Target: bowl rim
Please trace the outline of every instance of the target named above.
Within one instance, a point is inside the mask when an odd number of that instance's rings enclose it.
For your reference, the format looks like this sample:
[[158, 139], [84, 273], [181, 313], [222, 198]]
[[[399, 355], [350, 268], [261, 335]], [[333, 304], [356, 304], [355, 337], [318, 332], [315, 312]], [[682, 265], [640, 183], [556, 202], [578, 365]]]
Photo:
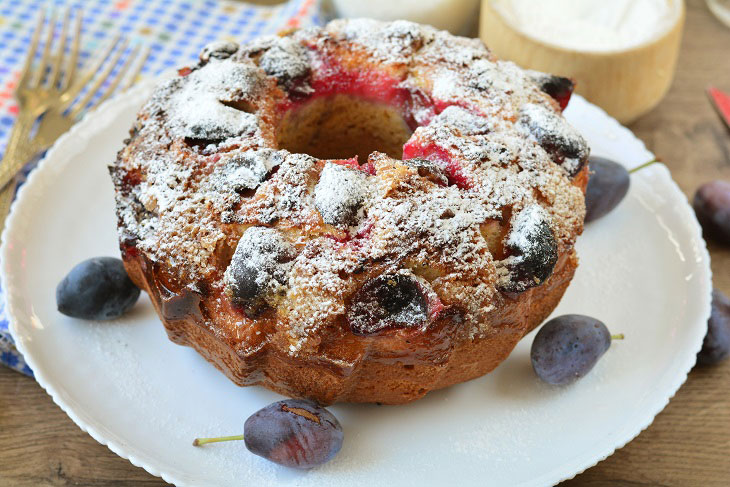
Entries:
[[[577, 54], [598, 57], [608, 57], [620, 54], [636, 52], [650, 47], [668, 38], [678, 27], [681, 31], [685, 22], [686, 14], [686, 4], [684, 0], [671, 0], [674, 13], [674, 17], [670, 23], [663, 29], [657, 32], [648, 39], [638, 44], [623, 48], [614, 48], [605, 50], [585, 49], [573, 49], [537, 38], [513, 23], [509, 18], [504, 15], [495, 6], [496, 0], [484, 0], [482, 6], [489, 8], [489, 14], [494, 15], [504, 25], [516, 34], [522, 37], [532, 43], [555, 51], [567, 54]], [[482, 18], [488, 13], [484, 9], [481, 13]], [[510, 1], [508, 0], [497, 0], [500, 1]]]

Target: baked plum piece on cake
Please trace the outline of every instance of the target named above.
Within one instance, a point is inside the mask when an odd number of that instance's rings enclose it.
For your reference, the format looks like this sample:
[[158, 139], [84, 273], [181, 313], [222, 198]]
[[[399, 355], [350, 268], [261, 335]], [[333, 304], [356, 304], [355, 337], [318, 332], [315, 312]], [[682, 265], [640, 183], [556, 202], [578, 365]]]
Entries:
[[313, 399], [325, 405], [336, 401], [406, 403], [437, 389], [487, 374], [505, 359], [519, 340], [552, 312], [569, 284], [578, 263], [574, 243], [583, 228], [588, 146], [561, 114], [572, 89], [571, 81], [520, 69], [512, 63], [496, 60], [483, 43], [405, 21], [337, 20], [327, 25], [259, 39], [246, 45], [216, 43], [204, 48], [199, 62], [160, 84], [141, 110], [126, 142], [110, 170], [115, 186], [120, 246], [128, 274], [149, 294], [172, 341], [191, 346], [240, 386], [259, 384], [285, 395]]

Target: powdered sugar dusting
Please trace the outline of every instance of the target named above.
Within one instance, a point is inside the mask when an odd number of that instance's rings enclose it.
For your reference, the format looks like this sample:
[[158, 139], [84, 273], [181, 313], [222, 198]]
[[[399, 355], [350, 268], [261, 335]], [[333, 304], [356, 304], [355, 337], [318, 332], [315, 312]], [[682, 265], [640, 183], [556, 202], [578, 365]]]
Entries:
[[[375, 199], [368, 209], [368, 214], [377, 221], [372, 252], [376, 255], [388, 255], [397, 250], [406, 253], [421, 246], [428, 252], [439, 255], [439, 260], [457, 270], [475, 267], [474, 263], [484, 257], [485, 243], [478, 236], [478, 225], [486, 220], [497, 216], [497, 212], [479, 204], [479, 196], [463, 193], [453, 187], [428, 187], [416, 192], [408, 197], [398, 196], [393, 198]], [[487, 261], [481, 261], [480, 265], [489, 266]]]
[[286, 37], [277, 37], [272, 39], [271, 46], [261, 56], [259, 60], [259, 65], [268, 75], [273, 76], [281, 83], [285, 84], [302, 77], [308, 74], [310, 70], [310, 61], [305, 48], [298, 42], [293, 39]]
[[520, 108], [520, 125], [545, 148], [556, 153], [563, 158], [562, 165], [569, 175], [573, 175], [582, 167], [588, 155], [589, 149], [585, 140], [564, 118], [544, 106], [532, 103], [527, 103]]
[[238, 223], [260, 223], [268, 224], [283, 220], [287, 221], [291, 224], [305, 226], [312, 221], [318, 219], [313, 201], [312, 188], [316, 182], [316, 159], [306, 154], [292, 154], [285, 151], [278, 151], [284, 157], [275, 176], [262, 185], [261, 197], [250, 200], [237, 215]]
[[120, 220], [120, 236], [123, 241], [132, 238], [137, 248], [150, 254], [167, 265], [187, 271], [196, 276], [211, 269], [210, 259], [218, 242], [225, 237], [217, 222], [206, 209], [205, 196], [195, 193], [190, 195], [189, 190], [194, 178], [194, 170], [172, 154], [153, 154], [145, 162], [146, 177], [131, 189], [117, 192], [118, 215]]
[[362, 206], [369, 194], [368, 177], [364, 172], [333, 163], [327, 163], [321, 172], [319, 181], [314, 189], [314, 198], [315, 206], [322, 216], [324, 222], [331, 225], [340, 226], [353, 225], [362, 215]]
[[[569, 250], [582, 228], [583, 195], [570, 179], [588, 155], [584, 140], [559, 115], [556, 103], [543, 93], [531, 77], [512, 63], [494, 60], [482, 43], [404, 21], [340, 20], [323, 29], [311, 28], [283, 37], [267, 37], [241, 47], [229, 42], [207, 46], [192, 71], [162, 85], [142, 110], [131, 139], [113, 168], [121, 235], [152, 260], [165, 263], [189, 283], [213, 276], [241, 301], [263, 300], [274, 309], [289, 335], [292, 355], [317, 346], [317, 331], [341, 320], [365, 275], [411, 273], [436, 300], [464, 311], [464, 323], [474, 336], [491, 332], [482, 326], [484, 315], [494, 308], [500, 285], [514, 278], [512, 270], [529, 251], [533, 236], [548, 224], [561, 251]], [[313, 93], [313, 73], [343, 69], [329, 60], [333, 52], [357, 53], [394, 76], [397, 89], [421, 97], [412, 106], [411, 118], [420, 124], [404, 148], [404, 162], [373, 152], [367, 166], [356, 168], [279, 149], [274, 134], [283, 114], [273, 107], [274, 100], [296, 103]], [[496, 262], [484, 229], [496, 226], [510, 230], [504, 245], [513, 255]], [[417, 321], [414, 307], [408, 318]], [[511, 211], [511, 222], [502, 220]]]
[[173, 96], [169, 105], [171, 111], [168, 128], [176, 136], [197, 139], [207, 139], [215, 141], [243, 135], [254, 135], [257, 130], [257, 119], [255, 115], [224, 104], [255, 97], [261, 92], [263, 85], [260, 72], [255, 67], [227, 60], [207, 64], [203, 69], [195, 71], [190, 74], [184, 87]]
[[[241, 195], [247, 191], [255, 191], [266, 178], [274, 168], [278, 167], [283, 161], [285, 157], [281, 150], [265, 149], [253, 149], [242, 152], [234, 152], [223, 155], [221, 163], [202, 186], [210, 188], [208, 195], [217, 208], [222, 213], [233, 210], [242, 199]], [[226, 214], [223, 220], [233, 220], [233, 215]]]
[[240, 46], [236, 43], [228, 41], [215, 41], [208, 44], [201, 50], [200, 59], [203, 63], [210, 61], [212, 59], [227, 59], [236, 53]]
[[487, 47], [478, 39], [453, 36], [444, 31], [436, 31], [431, 42], [427, 44], [419, 51], [417, 56], [419, 61], [434, 66], [446, 64], [451, 68], [463, 68], [468, 66], [478, 59], [492, 59], [493, 57]]
[[[506, 239], [505, 244], [514, 254], [498, 262], [499, 279], [498, 284], [500, 288], [514, 292], [518, 292], [542, 282], [535, 275], [541, 273], [550, 274], [557, 258], [557, 249], [549, 215], [543, 208], [536, 204], [531, 204], [520, 210], [512, 219], [512, 228]], [[538, 272], [532, 273], [526, 272], [534, 267]]]
[[316, 335], [317, 331], [332, 325], [339, 318], [344, 316], [346, 309], [345, 298], [355, 291], [356, 282], [350, 279], [342, 279], [342, 273], [349, 274], [355, 272], [360, 256], [355, 248], [343, 245], [329, 238], [320, 238], [307, 241], [291, 268], [287, 295], [281, 306], [285, 308], [288, 319], [289, 335], [291, 336], [290, 353], [296, 354], [308, 346], [309, 338]]
[[549, 223], [549, 215], [538, 205], [533, 204], [517, 213], [514, 219], [512, 230], [509, 234], [506, 241], [507, 246], [519, 250], [521, 254], [528, 254], [537, 246], [537, 242], [534, 237], [540, 232], [542, 226]]
[[230, 264], [224, 275], [224, 283], [231, 292], [234, 298], [249, 301], [263, 299], [275, 294], [286, 283], [287, 269], [289, 265], [287, 257], [292, 254], [292, 249], [281, 234], [277, 230], [264, 227], [251, 227], [246, 230], [238, 243]]
[[342, 32], [344, 38], [362, 45], [369, 49], [379, 61], [386, 63], [408, 63], [415, 52], [423, 45], [431, 41], [437, 33], [435, 29], [404, 20], [400, 20], [388, 23], [379, 22], [371, 19], [355, 19], [345, 21], [341, 20], [332, 22], [327, 29], [336, 32]]

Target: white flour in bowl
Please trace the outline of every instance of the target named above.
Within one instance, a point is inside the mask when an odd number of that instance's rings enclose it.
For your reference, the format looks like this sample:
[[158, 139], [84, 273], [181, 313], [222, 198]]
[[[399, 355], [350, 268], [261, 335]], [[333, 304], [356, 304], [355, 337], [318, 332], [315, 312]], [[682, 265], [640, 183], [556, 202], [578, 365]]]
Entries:
[[514, 26], [526, 34], [540, 41], [568, 49], [584, 51], [610, 51], [627, 49], [654, 39], [667, 30], [674, 24], [680, 9], [678, 0], [539, 0], [492, 0], [495, 10]]

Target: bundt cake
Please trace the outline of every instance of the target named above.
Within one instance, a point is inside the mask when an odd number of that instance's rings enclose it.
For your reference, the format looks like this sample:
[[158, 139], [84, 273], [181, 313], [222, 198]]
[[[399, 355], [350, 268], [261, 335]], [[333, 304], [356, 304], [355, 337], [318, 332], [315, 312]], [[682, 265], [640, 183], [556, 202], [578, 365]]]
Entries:
[[211, 44], [202, 51], [199, 62], [161, 83], [141, 111], [110, 172], [114, 181], [121, 253], [131, 279], [149, 294], [172, 341], [193, 347], [239, 386], [259, 384], [288, 396], [309, 398], [326, 405], [336, 401], [406, 403], [434, 390], [484, 375], [505, 359], [519, 340], [552, 312], [568, 286], [578, 262], [573, 244], [583, 228], [588, 146], [560, 114], [572, 92], [571, 80], [528, 71], [493, 57], [483, 43], [405, 21], [337, 20], [322, 28], [307, 28], [238, 45], [227, 41]]

